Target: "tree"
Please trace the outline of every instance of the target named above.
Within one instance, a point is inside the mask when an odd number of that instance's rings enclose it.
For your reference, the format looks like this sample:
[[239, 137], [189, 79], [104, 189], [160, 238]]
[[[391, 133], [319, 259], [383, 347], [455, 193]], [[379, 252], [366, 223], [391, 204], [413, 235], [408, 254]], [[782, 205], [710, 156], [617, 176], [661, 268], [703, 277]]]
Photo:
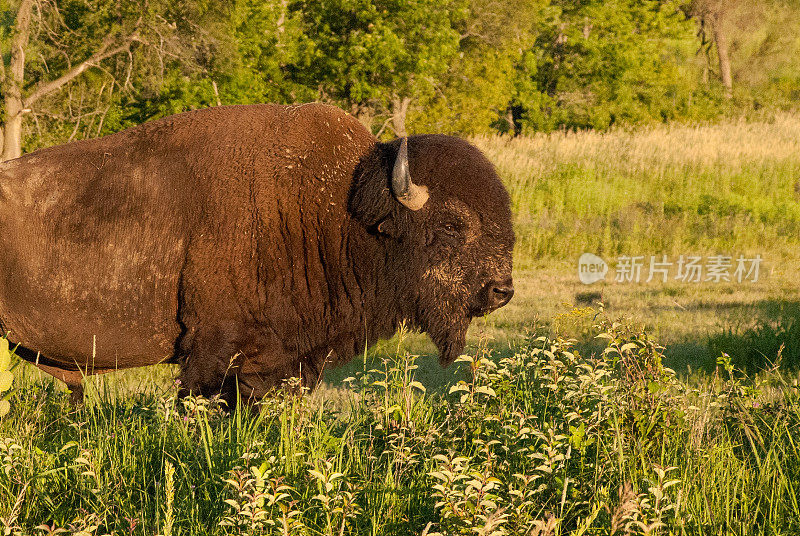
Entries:
[[732, 67], [732, 77], [736, 82], [741, 94], [748, 91], [752, 100], [746, 104], [754, 107], [773, 106], [792, 109], [800, 102], [800, 11], [800, 5], [780, 0], [770, 0], [756, 5], [740, 2], [727, 15], [728, 24], [735, 32], [731, 35]]
[[547, 22], [537, 39], [528, 60], [531, 80], [539, 91], [539, 95], [527, 89], [519, 121], [525, 129], [549, 130], [557, 127], [580, 128], [605, 128], [615, 123], [636, 123], [653, 120], [665, 120], [681, 115], [690, 105], [695, 94], [695, 73], [684, 71], [685, 57], [681, 57], [685, 43], [694, 43], [693, 24], [681, 14], [676, 3], [669, 0], [553, 0]]
[[220, 91], [223, 103], [251, 103], [262, 102], [289, 103], [315, 100], [318, 95], [316, 86], [305, 86], [297, 80], [297, 74], [306, 70], [310, 64], [309, 58], [304, 55], [305, 51], [300, 45], [305, 36], [301, 13], [286, 0], [239, 0], [233, 12], [232, 21], [232, 34], [235, 40], [237, 53], [228, 70], [220, 75]]
[[463, 10], [464, 2], [460, 0], [308, 0], [294, 6], [302, 15], [305, 27], [303, 47], [308, 61], [307, 70], [296, 73], [305, 86], [318, 88], [321, 98], [342, 104], [347, 107], [366, 124], [371, 127], [377, 117], [386, 117], [378, 133], [390, 128], [402, 136], [406, 131], [406, 116], [412, 101], [433, 92], [437, 79], [443, 74], [458, 51], [459, 34], [451, 25], [451, 16]]
[[[126, 28], [120, 28], [98, 41], [89, 55], [74, 65], [69, 61], [69, 65], [56, 76], [47, 78], [41, 78], [30, 84], [26, 84], [26, 51], [28, 50], [32, 31], [43, 38], [45, 33], [57, 37], [57, 32], [66, 26], [55, 2], [37, 2], [33, 0], [21, 0], [17, 9], [10, 44], [10, 58], [7, 66], [4, 58], [0, 59], [0, 84], [4, 98], [4, 114], [2, 131], [2, 161], [19, 157], [22, 151], [22, 128], [24, 118], [42, 98], [61, 89], [90, 68], [99, 66], [104, 60], [130, 50], [131, 45], [139, 40], [139, 28], [141, 21], [141, 16]], [[70, 54], [68, 50], [61, 49], [66, 54]]]
[[425, 102], [424, 111], [414, 115], [414, 124], [425, 130], [442, 132], [479, 133], [498, 130], [515, 134], [519, 126], [514, 117], [514, 108], [518, 96], [517, 69], [524, 56], [535, 41], [547, 2], [546, 0], [470, 0], [467, 10], [452, 22], [459, 34], [459, 51], [451, 62], [447, 71], [436, 83], [436, 92]]
[[210, 0], [201, 4], [191, 0], [126, 0], [21, 0], [16, 5], [0, 4], [11, 24], [4, 28], [0, 40], [4, 53], [0, 65], [0, 85], [3, 95], [2, 140], [2, 160], [20, 156], [25, 144], [26, 119], [31, 118], [36, 131], [34, 146], [66, 141], [79, 137], [94, 136], [128, 126], [132, 123], [121, 116], [121, 109], [129, 110], [135, 125], [158, 113], [147, 109], [148, 97], [162, 92], [164, 81], [181, 71], [202, 71], [223, 47], [217, 25], [227, 17], [226, 2]]
[[700, 28], [699, 35], [703, 44], [707, 42], [707, 33], [709, 29], [716, 49], [719, 67], [720, 79], [725, 90], [725, 97], [731, 99], [733, 90], [733, 80], [731, 70], [728, 33], [726, 29], [726, 19], [728, 11], [732, 4], [729, 0], [691, 0], [684, 8], [685, 12], [698, 20]]
[[796, 2], [781, 0], [766, 0], [756, 3], [737, 0], [689, 0], [681, 7], [685, 13], [697, 21], [701, 43], [701, 50], [709, 68], [713, 62], [718, 65], [718, 76], [723, 88], [725, 97], [729, 100], [734, 96], [734, 81], [738, 89], [736, 93], [740, 107], [748, 94], [752, 100], [751, 105], [757, 107], [769, 103], [780, 106], [790, 106], [797, 101], [800, 73], [800, 41], [797, 36], [800, 29], [800, 11]]

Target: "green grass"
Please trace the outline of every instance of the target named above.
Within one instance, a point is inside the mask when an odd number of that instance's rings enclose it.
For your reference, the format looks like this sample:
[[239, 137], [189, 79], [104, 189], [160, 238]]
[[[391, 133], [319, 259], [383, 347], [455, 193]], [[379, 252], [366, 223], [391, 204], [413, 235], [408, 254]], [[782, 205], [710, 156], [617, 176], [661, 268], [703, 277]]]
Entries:
[[214, 401], [192, 398], [175, 403], [176, 388], [164, 369], [152, 368], [145, 374], [123, 375], [89, 382], [85, 407], [69, 408], [66, 394], [28, 368], [18, 368], [11, 412], [0, 424], [0, 517], [9, 534], [48, 534], [61, 527], [69, 534], [369, 534], [373, 535], [438, 534], [628, 534], [796, 534], [800, 527], [800, 395], [796, 377], [773, 370], [747, 381], [723, 361], [717, 376], [700, 375], [681, 381], [661, 364], [661, 350], [643, 331], [609, 323], [592, 311], [594, 330], [606, 348], [599, 358], [582, 356], [568, 340], [536, 338], [504, 359], [487, 359], [488, 349], [461, 360], [460, 379], [444, 392], [427, 392], [416, 376], [416, 361], [401, 349], [380, 359], [376, 368], [348, 379], [343, 388], [324, 387], [312, 396], [277, 395], [262, 402], [259, 412], [239, 411], [227, 417]]
[[[626, 534], [791, 535], [800, 533], [800, 325], [800, 119], [786, 115], [767, 122], [665, 127], [629, 132], [554, 134], [521, 139], [494, 137], [474, 140], [495, 162], [512, 195], [518, 240], [515, 256], [515, 299], [506, 307], [472, 323], [465, 360], [443, 372], [436, 364], [434, 347], [424, 335], [410, 333], [384, 342], [344, 367], [326, 371], [325, 382], [314, 394], [301, 398], [279, 395], [264, 401], [259, 412], [224, 413], [214, 400], [175, 400], [174, 369], [164, 366], [119, 372], [87, 380], [86, 405], [71, 409], [63, 387], [23, 362], [14, 371], [10, 413], [0, 420], [0, 527], [8, 534], [221, 535], [225, 534], [384, 535]], [[612, 265], [618, 255], [760, 254], [765, 262], [758, 283], [579, 283], [576, 262], [583, 251], [601, 255]]]

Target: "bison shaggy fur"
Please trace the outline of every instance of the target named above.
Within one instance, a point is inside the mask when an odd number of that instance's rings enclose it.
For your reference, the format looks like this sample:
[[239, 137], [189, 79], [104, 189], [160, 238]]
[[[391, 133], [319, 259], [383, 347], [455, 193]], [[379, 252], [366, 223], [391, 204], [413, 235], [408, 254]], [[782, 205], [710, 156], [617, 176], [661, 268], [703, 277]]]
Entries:
[[[469, 320], [504, 305], [513, 293], [511, 274], [514, 239], [508, 195], [489, 161], [475, 147], [456, 137], [424, 134], [382, 144], [354, 118], [329, 105], [309, 104], [288, 106], [260, 105], [218, 107], [171, 116], [101, 138], [44, 149], [0, 165], [0, 322], [22, 357], [78, 389], [82, 375], [160, 363], [179, 363], [183, 392], [257, 398], [292, 376], [313, 387], [325, 366], [344, 362], [380, 338], [391, 336], [402, 322], [428, 333], [438, 348], [442, 365], [449, 364], [462, 352]], [[422, 208], [405, 205], [394, 181], [404, 163], [408, 185], [424, 193]]]

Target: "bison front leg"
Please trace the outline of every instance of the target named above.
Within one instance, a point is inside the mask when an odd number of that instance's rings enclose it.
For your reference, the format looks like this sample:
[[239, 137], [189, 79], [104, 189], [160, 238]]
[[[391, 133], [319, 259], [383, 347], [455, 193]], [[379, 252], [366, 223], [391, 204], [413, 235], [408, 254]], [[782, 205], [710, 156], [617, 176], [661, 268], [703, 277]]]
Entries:
[[238, 387], [241, 399], [253, 403], [274, 392], [282, 389], [298, 394], [315, 389], [321, 379], [322, 370], [314, 365], [320, 360], [299, 358], [284, 349], [280, 344], [267, 345], [268, 350], [245, 355], [237, 372]]
[[258, 401], [276, 388], [281, 388], [284, 379], [298, 375], [300, 368], [291, 366], [293, 360], [286, 356], [281, 345], [276, 340], [270, 340], [258, 329], [245, 327], [237, 322], [226, 322], [213, 325], [206, 324], [195, 330], [189, 330], [179, 343], [183, 357], [179, 379], [181, 384], [179, 396], [194, 394], [210, 397], [219, 394], [230, 410], [234, 409], [238, 401], [242, 400], [250, 404]]
[[179, 378], [180, 386], [178, 396], [199, 395], [210, 398], [215, 395], [220, 395], [230, 408], [234, 408], [236, 401], [236, 374], [240, 361], [240, 353], [237, 348], [236, 339], [225, 326], [217, 326], [187, 333], [179, 343], [180, 351], [183, 356]]
[[258, 401], [275, 388], [280, 388], [284, 379], [306, 373], [299, 365], [300, 359], [287, 350], [279, 336], [248, 313], [250, 309], [239, 304], [233, 289], [222, 286], [192, 285], [196, 278], [186, 276], [182, 292], [182, 301], [179, 319], [184, 329], [177, 343], [177, 357], [181, 367], [180, 378], [181, 386], [180, 395], [197, 394], [209, 397], [219, 393], [228, 404], [229, 409], [233, 409], [239, 399], [252, 403]]

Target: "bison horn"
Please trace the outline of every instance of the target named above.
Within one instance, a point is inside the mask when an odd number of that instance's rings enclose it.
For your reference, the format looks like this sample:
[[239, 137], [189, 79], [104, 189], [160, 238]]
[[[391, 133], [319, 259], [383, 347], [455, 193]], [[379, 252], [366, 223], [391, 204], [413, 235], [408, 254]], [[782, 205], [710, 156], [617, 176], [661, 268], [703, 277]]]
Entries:
[[420, 185], [415, 185], [411, 180], [409, 167], [407, 138], [403, 136], [394, 166], [392, 178], [392, 190], [394, 195], [400, 203], [411, 210], [416, 211], [422, 208], [428, 200], [429, 196], [427, 187]]

